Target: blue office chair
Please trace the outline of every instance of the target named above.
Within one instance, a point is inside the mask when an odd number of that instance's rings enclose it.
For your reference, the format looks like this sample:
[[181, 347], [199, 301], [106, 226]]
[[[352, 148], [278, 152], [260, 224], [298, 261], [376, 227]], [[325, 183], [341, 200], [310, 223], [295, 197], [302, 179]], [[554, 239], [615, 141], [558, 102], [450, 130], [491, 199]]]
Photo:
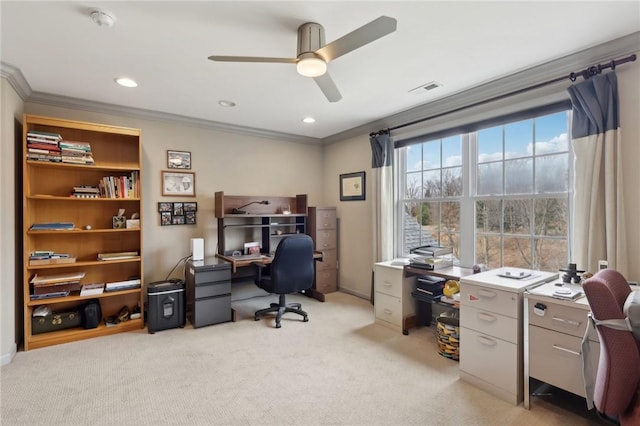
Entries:
[[286, 304], [285, 295], [291, 293], [300, 292], [311, 288], [314, 280], [313, 240], [308, 235], [300, 234], [286, 237], [281, 240], [277, 248], [272, 262], [270, 266], [270, 275], [265, 275], [266, 264], [254, 263], [257, 269], [255, 284], [259, 287], [270, 293], [279, 295], [279, 303], [272, 303], [269, 308], [262, 309], [255, 312], [255, 321], [259, 320], [262, 315], [272, 312], [276, 312], [276, 328], [281, 328], [281, 319], [284, 313], [291, 312], [301, 315], [304, 322], [308, 322], [308, 314], [301, 309], [301, 303]]

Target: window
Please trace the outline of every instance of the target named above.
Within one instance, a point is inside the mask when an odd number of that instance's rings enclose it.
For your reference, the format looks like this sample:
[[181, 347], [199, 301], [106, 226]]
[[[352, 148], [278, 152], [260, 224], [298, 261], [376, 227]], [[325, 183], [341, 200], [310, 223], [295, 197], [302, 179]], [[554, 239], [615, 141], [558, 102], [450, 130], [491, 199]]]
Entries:
[[434, 244], [452, 247], [455, 255], [461, 264], [468, 266], [475, 263], [484, 263], [490, 268], [508, 266], [548, 270], [556, 270], [567, 265], [569, 257], [570, 159], [568, 132], [568, 110], [550, 114], [533, 116], [442, 138], [429, 138], [397, 149], [398, 175], [399, 254], [406, 256], [411, 248], [419, 245]]

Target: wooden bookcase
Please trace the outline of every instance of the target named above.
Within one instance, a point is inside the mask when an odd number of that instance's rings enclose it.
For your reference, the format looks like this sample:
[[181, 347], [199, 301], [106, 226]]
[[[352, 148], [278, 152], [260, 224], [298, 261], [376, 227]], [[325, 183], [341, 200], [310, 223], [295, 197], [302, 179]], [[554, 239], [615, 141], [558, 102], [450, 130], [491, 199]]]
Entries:
[[[104, 317], [116, 315], [125, 305], [131, 313], [136, 308], [144, 309], [143, 289], [142, 228], [113, 229], [113, 216], [117, 216], [119, 209], [125, 209], [126, 218], [137, 212], [143, 221], [142, 209], [141, 130], [135, 129], [29, 115], [25, 115], [23, 125], [23, 233], [24, 251], [22, 260], [24, 272], [24, 349], [28, 350], [68, 342], [143, 328], [144, 324], [143, 316], [106, 327]], [[137, 278], [141, 280], [140, 288], [118, 291], [83, 297], [74, 292], [65, 297], [31, 300], [32, 286], [30, 282], [34, 275], [55, 275], [85, 272], [81, 284], [114, 282]], [[64, 140], [90, 143], [94, 164], [90, 165], [32, 160], [27, 160], [27, 133], [33, 130], [60, 134]], [[78, 327], [36, 334], [32, 333], [33, 310], [42, 305], [48, 305], [54, 313], [77, 311], [88, 299], [99, 299], [103, 318], [97, 328], [89, 329]], [[136, 193], [127, 198], [76, 198], [71, 196], [74, 186], [95, 185], [105, 176], [130, 176], [137, 173]], [[43, 250], [49, 250], [68, 254], [76, 259], [74, 263], [36, 265], [30, 264], [30, 253]], [[30, 230], [33, 223], [72, 222], [75, 227], [70, 230]], [[126, 259], [103, 261], [98, 260], [98, 253], [136, 251], [138, 256]]]

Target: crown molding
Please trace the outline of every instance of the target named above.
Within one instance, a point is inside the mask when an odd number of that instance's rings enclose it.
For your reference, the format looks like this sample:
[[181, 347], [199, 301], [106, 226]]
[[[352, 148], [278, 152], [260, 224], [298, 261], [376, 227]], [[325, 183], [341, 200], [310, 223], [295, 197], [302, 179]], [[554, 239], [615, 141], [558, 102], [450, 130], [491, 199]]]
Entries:
[[330, 144], [343, 140], [364, 135], [377, 131], [398, 126], [448, 111], [452, 111], [488, 99], [520, 90], [567, 75], [566, 87], [571, 83], [568, 77], [571, 72], [579, 71], [595, 64], [609, 62], [622, 56], [626, 56], [640, 51], [640, 31], [617, 39], [598, 45], [540, 64], [519, 72], [481, 84], [477, 86], [378, 120], [348, 130], [328, 137], [322, 140], [324, 144]]
[[34, 92], [18, 68], [6, 63], [0, 62], [1, 77], [7, 79], [8, 81], [24, 102], [34, 103], [92, 112], [159, 121], [170, 122], [197, 127], [226, 132], [290, 142], [315, 145], [322, 144], [321, 139], [262, 129], [236, 125], [161, 112], [139, 108], [125, 107], [123, 106], [40, 92]]
[[306, 137], [298, 135], [224, 123], [220, 122], [138, 108], [128, 107], [112, 104], [86, 100], [70, 97], [39, 92], [34, 92], [26, 100], [27, 102], [81, 110], [85, 111], [159, 121], [170, 122], [214, 130], [272, 139], [283, 141], [307, 144], [321, 144], [321, 139]]
[[5, 78], [17, 93], [20, 98], [24, 101], [31, 95], [32, 91], [30, 86], [19, 69], [11, 65], [4, 62], [0, 62], [0, 77]]

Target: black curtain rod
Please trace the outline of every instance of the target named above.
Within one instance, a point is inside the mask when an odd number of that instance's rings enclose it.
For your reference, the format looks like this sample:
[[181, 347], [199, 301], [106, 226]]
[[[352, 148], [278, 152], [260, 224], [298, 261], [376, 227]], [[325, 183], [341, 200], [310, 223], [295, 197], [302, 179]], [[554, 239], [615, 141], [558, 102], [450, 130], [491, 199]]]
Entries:
[[636, 54], [629, 55], [631, 56], [615, 60], [612, 60], [608, 63], [595, 65], [578, 72], [571, 72], [568, 76], [564, 76], [556, 78], [494, 97], [433, 115], [407, 123], [370, 133], [369, 137], [372, 137], [395, 130], [413, 125], [470, 108], [506, 98], [512, 96], [559, 82], [568, 78], [573, 82], [580, 76], [586, 79], [599, 74], [604, 70], [610, 68], [614, 70], [616, 66], [629, 62], [636, 61]]

